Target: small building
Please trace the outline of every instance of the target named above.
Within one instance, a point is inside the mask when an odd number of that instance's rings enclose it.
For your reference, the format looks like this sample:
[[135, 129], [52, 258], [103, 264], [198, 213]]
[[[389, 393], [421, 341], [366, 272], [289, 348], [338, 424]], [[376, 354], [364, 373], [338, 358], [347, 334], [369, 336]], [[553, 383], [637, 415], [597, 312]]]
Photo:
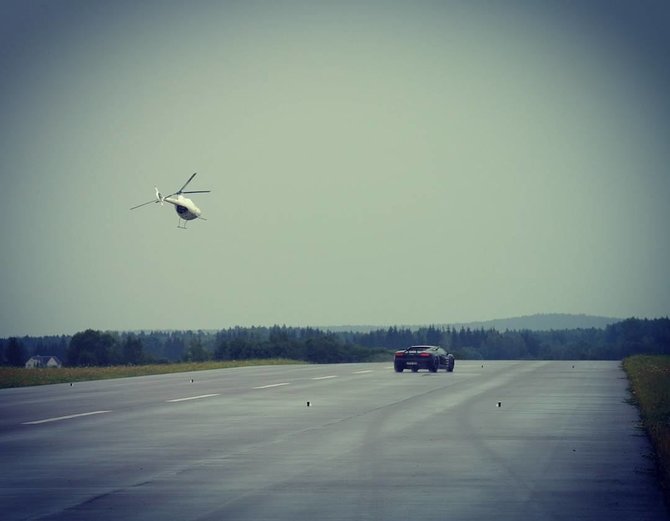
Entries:
[[54, 367], [59, 368], [63, 365], [59, 358], [55, 356], [43, 356], [37, 355], [30, 358], [25, 364], [25, 368], [52, 368]]

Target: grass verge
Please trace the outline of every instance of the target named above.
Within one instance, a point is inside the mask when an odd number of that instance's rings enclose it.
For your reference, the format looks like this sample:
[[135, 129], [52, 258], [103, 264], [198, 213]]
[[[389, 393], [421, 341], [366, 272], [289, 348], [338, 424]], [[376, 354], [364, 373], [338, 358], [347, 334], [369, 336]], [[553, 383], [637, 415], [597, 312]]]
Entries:
[[670, 505], [670, 356], [637, 355], [625, 359], [622, 364], [631, 384], [631, 391], [634, 403], [639, 407], [643, 425], [649, 436], [655, 450], [659, 471], [661, 484], [667, 504]]
[[262, 365], [278, 365], [301, 364], [306, 362], [282, 359], [260, 359], [258, 360], [230, 361], [145, 365], [137, 366], [85, 367], [73, 367], [32, 369], [9, 367], [0, 367], [0, 388], [20, 387], [119, 378], [196, 371]]

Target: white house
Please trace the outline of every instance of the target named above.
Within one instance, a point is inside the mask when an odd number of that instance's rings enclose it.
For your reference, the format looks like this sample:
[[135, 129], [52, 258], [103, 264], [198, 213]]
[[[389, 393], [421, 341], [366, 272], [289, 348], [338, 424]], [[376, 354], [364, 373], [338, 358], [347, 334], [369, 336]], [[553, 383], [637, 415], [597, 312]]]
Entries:
[[54, 356], [42, 356], [39, 355], [31, 357], [26, 363], [25, 366], [27, 368], [48, 368], [55, 367], [59, 368], [62, 367], [62, 363], [58, 357]]

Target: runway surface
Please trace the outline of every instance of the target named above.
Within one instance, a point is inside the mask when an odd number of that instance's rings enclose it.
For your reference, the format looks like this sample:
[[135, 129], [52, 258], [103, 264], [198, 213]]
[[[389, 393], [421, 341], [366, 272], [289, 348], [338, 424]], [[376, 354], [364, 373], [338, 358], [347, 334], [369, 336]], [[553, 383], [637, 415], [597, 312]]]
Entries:
[[628, 384], [618, 362], [489, 362], [457, 361], [454, 373], [394, 373], [390, 363], [255, 367], [4, 390], [0, 391], [0, 515], [3, 520], [196, 520], [200, 521], [271, 520], [569, 520], [658, 520], [669, 519], [655, 480], [648, 441], [638, 429], [638, 411], [626, 402]]

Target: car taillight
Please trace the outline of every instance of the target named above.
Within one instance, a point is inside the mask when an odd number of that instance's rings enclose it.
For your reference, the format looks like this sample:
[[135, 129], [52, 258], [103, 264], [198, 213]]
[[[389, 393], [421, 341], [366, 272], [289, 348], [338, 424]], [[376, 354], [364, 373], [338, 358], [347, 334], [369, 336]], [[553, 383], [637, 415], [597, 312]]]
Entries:
[[421, 357], [429, 357], [431, 356], [430, 353], [423, 352], [418, 355]]
[[403, 351], [399, 351], [395, 353], [395, 356], [398, 357], [402, 357], [404, 356], [404, 352]]

